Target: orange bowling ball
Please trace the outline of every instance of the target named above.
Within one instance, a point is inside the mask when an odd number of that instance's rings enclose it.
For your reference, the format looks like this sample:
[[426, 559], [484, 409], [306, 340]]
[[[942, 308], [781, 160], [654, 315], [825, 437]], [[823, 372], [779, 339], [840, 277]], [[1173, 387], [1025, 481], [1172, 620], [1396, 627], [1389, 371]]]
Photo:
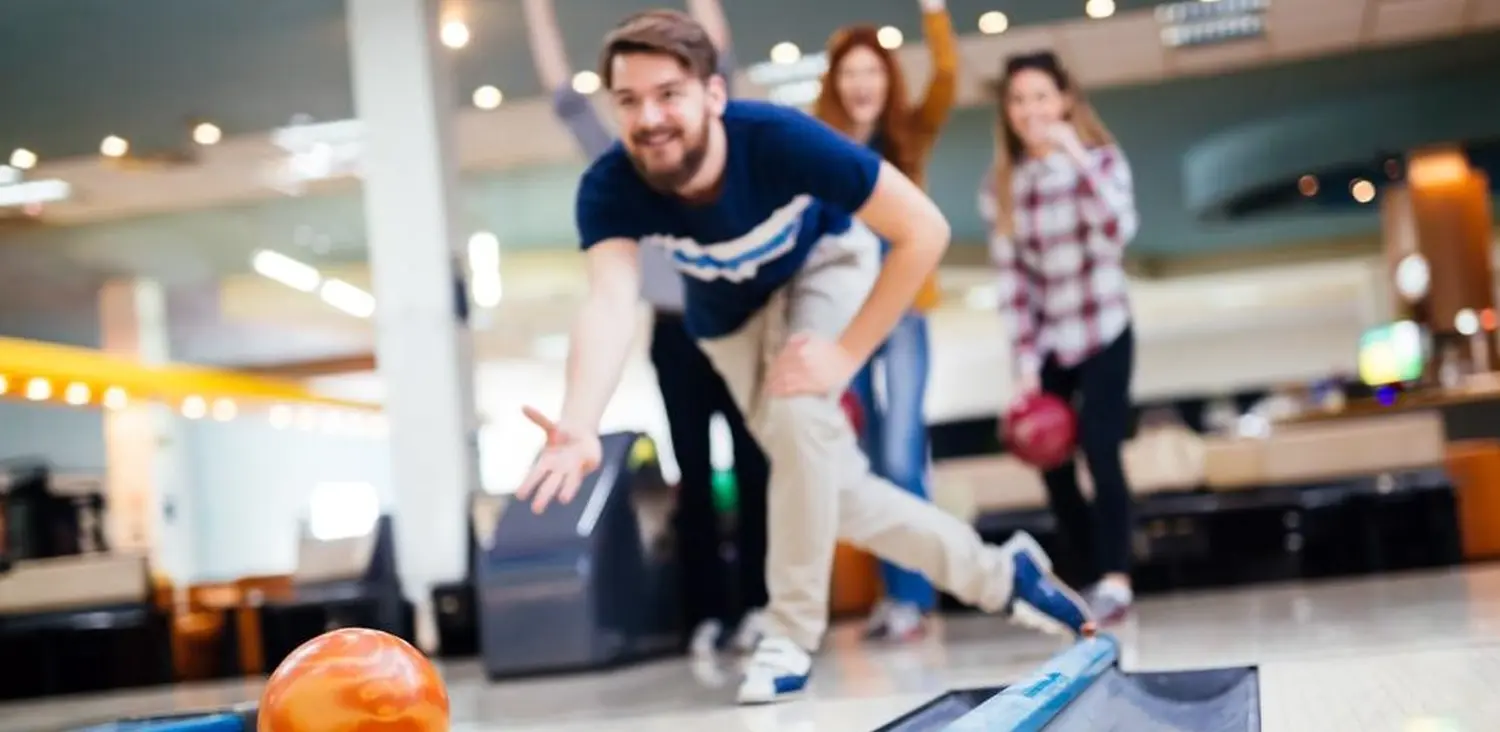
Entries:
[[450, 714], [447, 690], [436, 668], [420, 651], [394, 635], [367, 629], [349, 628], [330, 631], [301, 645], [282, 662], [268, 680], [258, 711], [257, 732], [448, 732]]

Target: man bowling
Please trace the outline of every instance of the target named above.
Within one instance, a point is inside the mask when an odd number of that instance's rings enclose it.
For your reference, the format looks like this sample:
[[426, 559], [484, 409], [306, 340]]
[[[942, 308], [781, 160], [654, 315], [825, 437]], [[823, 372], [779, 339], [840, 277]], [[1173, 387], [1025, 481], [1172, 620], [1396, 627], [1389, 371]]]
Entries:
[[[965, 602], [1050, 631], [1083, 636], [1094, 627], [1082, 599], [1051, 575], [1051, 561], [1030, 537], [1020, 533], [1001, 546], [986, 545], [969, 525], [872, 474], [838, 402], [849, 380], [897, 323], [941, 258], [951, 236], [946, 220], [927, 195], [880, 156], [794, 109], [757, 102], [728, 100], [710, 36], [691, 17], [674, 11], [649, 11], [629, 17], [605, 38], [600, 70], [622, 139], [589, 167], [580, 183], [575, 212], [591, 288], [572, 331], [565, 397], [556, 421], [529, 407], [525, 413], [548, 434], [547, 446], [516, 495], [541, 512], [552, 500], [569, 501], [601, 457], [596, 425], [618, 382], [635, 333], [639, 246], [662, 246], [685, 278], [687, 327], [725, 380], [773, 466], [768, 496], [767, 631], [747, 663], [737, 699], [744, 704], [776, 702], [804, 690], [827, 623], [832, 559], [839, 538], [924, 575]], [[891, 245], [882, 265], [878, 235]]]

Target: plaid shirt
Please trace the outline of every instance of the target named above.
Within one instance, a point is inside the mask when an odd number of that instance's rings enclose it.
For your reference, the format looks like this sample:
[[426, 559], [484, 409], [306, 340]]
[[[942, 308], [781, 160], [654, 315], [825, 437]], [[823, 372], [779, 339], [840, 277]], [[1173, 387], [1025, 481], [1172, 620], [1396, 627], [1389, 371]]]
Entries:
[[[1114, 341], [1129, 325], [1130, 315], [1123, 261], [1124, 248], [1137, 233], [1138, 223], [1129, 164], [1118, 147], [1111, 145], [1089, 149], [1084, 166], [1059, 151], [1044, 159], [1023, 161], [1014, 171], [1014, 236], [992, 235], [991, 253], [997, 268], [1001, 312], [1012, 340], [1018, 373], [1036, 375], [1049, 354], [1063, 367], [1076, 366]], [[993, 181], [987, 179], [980, 197], [981, 214], [994, 223]]]

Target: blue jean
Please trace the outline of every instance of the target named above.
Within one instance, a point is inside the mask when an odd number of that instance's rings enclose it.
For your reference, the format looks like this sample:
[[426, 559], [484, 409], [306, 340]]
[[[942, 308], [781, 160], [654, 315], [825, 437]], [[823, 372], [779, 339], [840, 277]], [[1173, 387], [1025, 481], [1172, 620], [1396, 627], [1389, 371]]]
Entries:
[[[852, 381], [851, 387], [865, 410], [865, 426], [860, 443], [869, 460], [874, 473], [918, 497], [928, 498], [928, 434], [923, 413], [924, 399], [929, 369], [929, 346], [928, 325], [924, 314], [910, 311], [898, 324], [887, 340]], [[928, 612], [936, 606], [936, 593], [931, 583], [921, 574], [884, 561], [881, 567], [887, 598], [898, 602], [911, 603]], [[877, 398], [875, 364], [882, 364], [885, 398], [883, 405]]]

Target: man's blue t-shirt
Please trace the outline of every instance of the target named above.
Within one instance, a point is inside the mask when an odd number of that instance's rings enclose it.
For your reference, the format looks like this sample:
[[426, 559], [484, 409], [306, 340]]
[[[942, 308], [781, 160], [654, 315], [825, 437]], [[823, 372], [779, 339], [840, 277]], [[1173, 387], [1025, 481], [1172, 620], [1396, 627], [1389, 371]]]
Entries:
[[662, 246], [682, 273], [686, 284], [686, 326], [695, 337], [712, 338], [735, 332], [796, 274], [821, 238], [849, 231], [853, 213], [863, 206], [872, 193], [882, 164], [879, 155], [797, 110], [761, 102], [730, 100], [723, 117], [727, 143], [727, 159], [717, 198], [707, 202], [690, 202], [651, 189], [640, 177], [622, 146], [618, 143], [594, 162], [581, 179], [576, 206], [577, 224], [584, 250], [607, 239], [626, 238], [645, 246]]

